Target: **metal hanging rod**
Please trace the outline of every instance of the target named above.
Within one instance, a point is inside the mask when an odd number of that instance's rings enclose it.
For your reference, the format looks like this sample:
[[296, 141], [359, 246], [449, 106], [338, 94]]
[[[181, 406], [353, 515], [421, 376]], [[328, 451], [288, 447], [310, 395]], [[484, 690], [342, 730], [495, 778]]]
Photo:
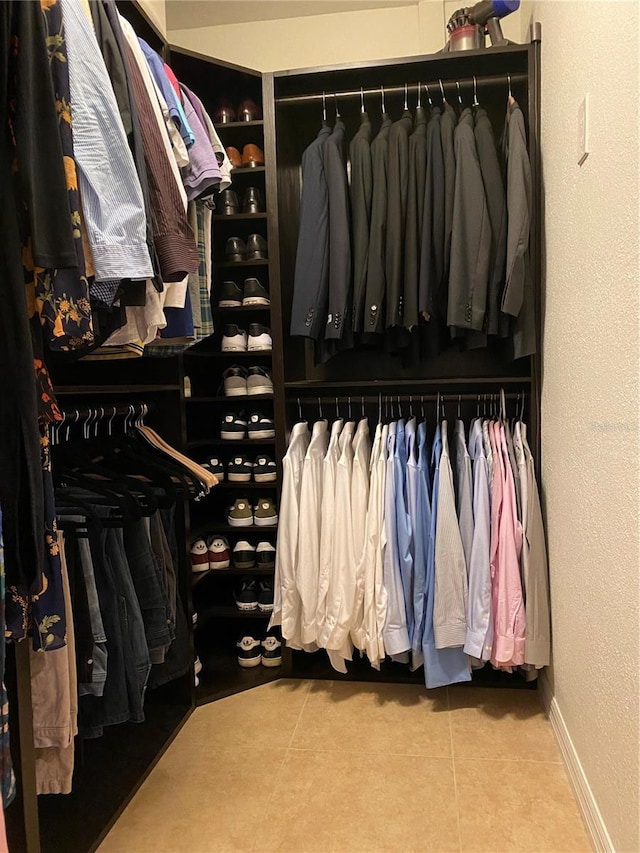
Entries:
[[[371, 88], [334, 91], [325, 88], [324, 97], [328, 94], [337, 98], [360, 98], [366, 95], [381, 97], [381, 86]], [[277, 104], [310, 103], [323, 100], [323, 92], [304, 95], [286, 95], [275, 98]], [[456, 82], [462, 87], [467, 86], [474, 88], [474, 77], [464, 78], [449, 77], [447, 78], [438, 78], [433, 82], [426, 83], [430, 91], [440, 91], [439, 85], [441, 80], [445, 86], [455, 86]], [[509, 89], [509, 82], [507, 74], [499, 75], [475, 76], [476, 87], [494, 86], [503, 85], [506, 93]], [[410, 82], [412, 83], [390, 86], [383, 86], [384, 94], [405, 94], [405, 85], [408, 86], [408, 91], [417, 93], [419, 86], [424, 87], [425, 83]], [[525, 73], [509, 75], [511, 85], [527, 81], [528, 77]], [[451, 97], [455, 96], [455, 92], [450, 92]]]
[[[382, 393], [378, 395], [372, 395], [368, 394], [362, 395], [356, 393], [349, 395], [286, 395], [287, 402], [314, 405], [319, 401], [332, 403], [336, 401], [358, 403], [362, 402], [377, 403], [381, 400], [412, 402], [421, 401], [435, 401], [452, 402], [463, 401], [474, 402], [493, 399], [500, 399], [500, 392], [472, 394], [418, 394], [390, 394]], [[515, 400], [528, 397], [529, 393], [525, 391], [519, 393], [513, 392], [505, 393], [504, 398], [508, 400]]]

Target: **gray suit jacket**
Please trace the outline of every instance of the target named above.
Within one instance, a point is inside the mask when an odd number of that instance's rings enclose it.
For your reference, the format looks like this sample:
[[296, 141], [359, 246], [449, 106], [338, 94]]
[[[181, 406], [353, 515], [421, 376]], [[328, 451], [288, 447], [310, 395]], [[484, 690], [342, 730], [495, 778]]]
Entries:
[[373, 180], [373, 189], [367, 275], [367, 285], [365, 309], [363, 320], [363, 329], [367, 332], [382, 332], [384, 325], [383, 306], [386, 285], [385, 262], [387, 211], [387, 187], [388, 143], [391, 121], [387, 115], [383, 113], [383, 123], [371, 146]]
[[401, 119], [392, 125], [389, 135], [389, 151], [387, 193], [387, 218], [386, 241], [386, 327], [403, 325], [404, 309], [404, 279], [403, 272], [404, 238], [406, 219], [409, 167], [409, 136], [412, 126], [412, 118], [409, 112], [405, 111]]
[[404, 248], [404, 327], [411, 328], [418, 324], [418, 298], [420, 251], [425, 195], [425, 182], [427, 163], [427, 116], [424, 108], [418, 107], [416, 111], [416, 123], [414, 131], [409, 138], [409, 166], [406, 222]]
[[[441, 134], [444, 174], [444, 269], [443, 273], [445, 284], [448, 280], [450, 264], [451, 239], [453, 219], [454, 194], [456, 167], [453, 138], [457, 120], [455, 112], [450, 104], [446, 102], [443, 105], [443, 112], [441, 120]], [[443, 317], [447, 316], [447, 288], [443, 287], [441, 293], [442, 299], [440, 307]]]
[[290, 334], [308, 337], [318, 340], [324, 333], [329, 282], [329, 269], [328, 192], [324, 169], [323, 148], [332, 128], [324, 124], [317, 137], [305, 150], [302, 157], [302, 189], [291, 320]]
[[328, 340], [342, 340], [346, 319], [351, 329], [351, 315], [347, 317], [351, 286], [351, 254], [350, 231], [349, 193], [346, 169], [346, 143], [344, 122], [337, 118], [332, 134], [326, 140], [323, 151], [325, 172], [329, 199], [329, 297], [324, 338]]
[[534, 296], [529, 254], [530, 217], [532, 192], [530, 163], [527, 148], [526, 134], [523, 114], [516, 101], [508, 105], [503, 143], [503, 151], [507, 177], [507, 211], [508, 215], [506, 279], [501, 308], [502, 312], [515, 318], [511, 330], [515, 358], [531, 355], [536, 351]]
[[371, 124], [367, 113], [362, 113], [360, 126], [349, 146], [349, 153], [351, 168], [351, 189], [353, 272], [354, 291], [353, 306], [353, 331], [362, 331], [366, 297], [369, 241], [373, 187], [373, 177], [371, 147]]
[[449, 281], [447, 324], [451, 327], [466, 329], [482, 330], [486, 307], [491, 241], [491, 231], [483, 182], [476, 150], [471, 109], [467, 107], [461, 114], [454, 136], [456, 167]]

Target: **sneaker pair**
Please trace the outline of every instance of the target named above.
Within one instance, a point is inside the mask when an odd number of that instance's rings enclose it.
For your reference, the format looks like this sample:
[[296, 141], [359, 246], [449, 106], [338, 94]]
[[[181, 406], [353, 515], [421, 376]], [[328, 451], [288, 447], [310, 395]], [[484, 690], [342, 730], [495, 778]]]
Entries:
[[229, 525], [234, 527], [263, 526], [277, 526], [278, 516], [273, 500], [269, 498], [260, 498], [256, 506], [252, 507], [246, 498], [242, 497], [236, 499], [233, 505], [227, 509], [227, 520]]
[[193, 544], [190, 550], [190, 557], [192, 572], [199, 573], [217, 569], [225, 569], [230, 567], [230, 553], [229, 544], [224, 537], [215, 536], [206, 541], [201, 538], [197, 539]]
[[238, 649], [238, 662], [241, 667], [246, 668], [250, 668], [255, 667], [261, 664], [266, 667], [276, 667], [282, 664], [281, 643], [276, 637], [271, 636], [264, 639], [262, 643], [250, 636], [245, 636], [241, 641], [236, 644]]
[[276, 464], [269, 456], [260, 456], [256, 458], [255, 462], [251, 462], [246, 455], [239, 455], [230, 460], [228, 464], [228, 478], [230, 482], [250, 482], [253, 475], [254, 481], [258, 483], [274, 482], [277, 478]]
[[249, 415], [249, 421], [245, 420], [242, 414], [237, 415], [232, 413], [229, 413], [223, 416], [220, 435], [222, 440], [240, 440], [246, 438], [258, 440], [275, 438], [275, 429], [272, 419], [259, 413], [253, 413]]
[[242, 290], [234, 281], [223, 281], [220, 296], [217, 307], [226, 308], [258, 306], [267, 306], [271, 304], [267, 290], [262, 285], [256, 277], [245, 278]]
[[273, 578], [262, 578], [258, 583], [254, 577], [244, 577], [236, 591], [235, 596], [236, 605], [238, 609], [245, 612], [258, 610], [265, 613], [273, 611], [274, 591]]
[[260, 541], [256, 547], [246, 540], [240, 540], [235, 544], [232, 554], [233, 564], [236, 569], [251, 569], [257, 567], [261, 569], [274, 569], [275, 565], [275, 549], [273, 545], [266, 541]]
[[223, 384], [225, 397], [273, 394], [273, 383], [269, 372], [261, 366], [254, 366], [247, 368], [234, 364], [223, 373]]
[[259, 323], [250, 323], [248, 330], [248, 334], [236, 324], [228, 324], [224, 326], [221, 347], [222, 352], [267, 351], [272, 351], [272, 340], [269, 328]]

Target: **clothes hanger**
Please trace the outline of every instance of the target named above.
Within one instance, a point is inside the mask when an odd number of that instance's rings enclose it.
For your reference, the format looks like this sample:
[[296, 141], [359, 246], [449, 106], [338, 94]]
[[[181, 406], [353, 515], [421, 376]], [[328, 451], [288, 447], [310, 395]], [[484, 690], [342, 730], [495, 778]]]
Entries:
[[424, 397], [422, 394], [420, 398], [421, 408], [421, 415], [422, 419], [426, 421], [425, 409], [424, 402]]
[[326, 95], [324, 91], [322, 93], [322, 103], [323, 107], [322, 112], [323, 124], [327, 124], [327, 116], [326, 99]]
[[447, 101], [442, 81], [439, 77], [439, 84], [443, 103], [443, 105], [448, 102]]
[[301, 404], [301, 401], [299, 397], [297, 399], [298, 413], [299, 417], [299, 421], [302, 422], [303, 420]]
[[432, 100], [431, 98], [429, 89], [428, 84], [425, 84], [425, 88], [429, 105], [431, 108], [433, 105]]
[[341, 117], [338, 104], [338, 98], [337, 93], [334, 93], [335, 113], [335, 117], [338, 121]]
[[380, 88], [381, 90], [381, 107], [382, 115], [384, 116], [386, 115], [385, 98], [384, 86], [382, 84]]
[[421, 109], [421, 84], [419, 81], [417, 84], [417, 109]]
[[349, 395], [347, 399], [348, 403], [348, 420], [351, 422], [352, 418], [351, 397]]
[[462, 100], [460, 86], [459, 82], [456, 79], [456, 82], [457, 94], [460, 108], [463, 109], [464, 105]]
[[475, 74], [473, 77], [473, 96], [472, 107], [479, 107], [480, 105], [477, 95], [477, 80]]
[[404, 108], [403, 108], [405, 112], [409, 110], [408, 103], [408, 83], [405, 83], [404, 86]]
[[320, 420], [324, 420], [323, 415], [322, 408], [321, 399], [319, 396], [317, 399], [318, 406], [319, 418]]
[[362, 85], [360, 88], [360, 92], [361, 108], [360, 110], [361, 114], [366, 114], [366, 111], [364, 99], [364, 91]]
[[457, 412], [457, 419], [461, 421], [461, 396], [459, 393], [458, 397]]
[[361, 396], [361, 405], [362, 419], [366, 418], [365, 407], [364, 396]]

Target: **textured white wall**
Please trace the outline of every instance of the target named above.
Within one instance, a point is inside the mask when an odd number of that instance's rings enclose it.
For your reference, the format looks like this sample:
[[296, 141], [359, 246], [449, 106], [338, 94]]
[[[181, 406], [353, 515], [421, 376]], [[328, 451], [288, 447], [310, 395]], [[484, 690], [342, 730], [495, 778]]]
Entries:
[[[639, 758], [639, 594], [638, 343], [639, 339], [638, 200], [638, 5], [634, 2], [565, 2], [537, 0], [533, 17], [542, 22], [542, 146], [546, 215], [546, 314], [544, 326], [544, 374], [542, 407], [543, 477], [550, 556], [554, 662], [551, 678], [555, 696], [617, 853], [636, 853], [640, 848], [638, 832]], [[577, 166], [577, 110], [585, 93], [590, 96], [591, 152], [584, 166]]]

